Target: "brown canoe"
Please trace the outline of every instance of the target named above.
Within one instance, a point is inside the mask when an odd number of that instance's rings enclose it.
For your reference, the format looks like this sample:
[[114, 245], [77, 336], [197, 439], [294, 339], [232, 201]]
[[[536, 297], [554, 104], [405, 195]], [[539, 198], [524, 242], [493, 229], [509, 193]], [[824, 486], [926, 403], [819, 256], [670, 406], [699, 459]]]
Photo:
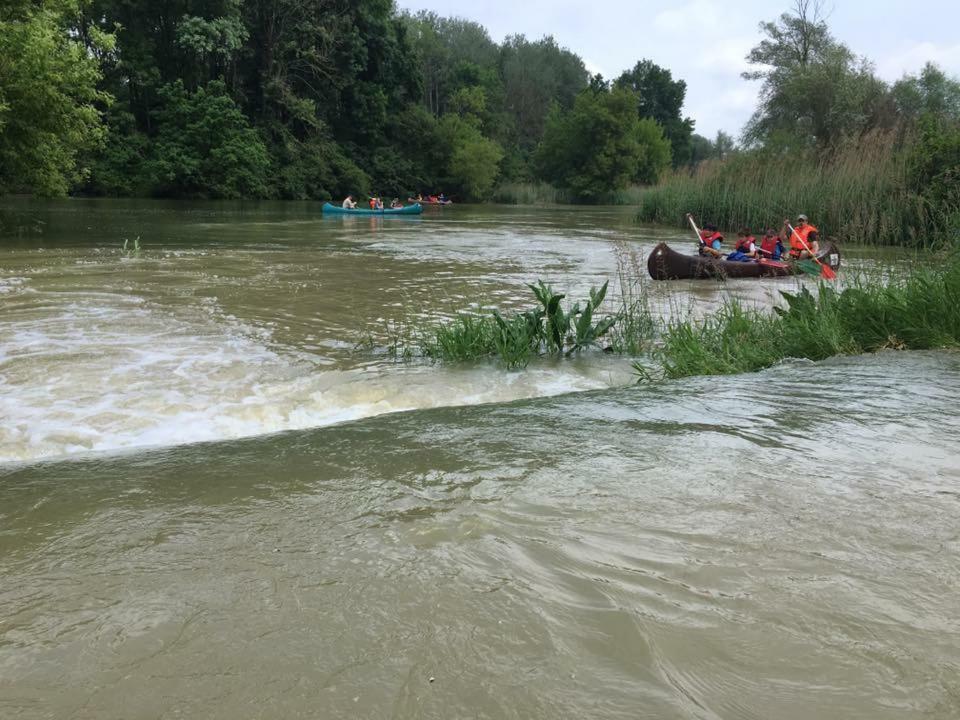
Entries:
[[[659, 243], [648, 257], [648, 271], [654, 280], [671, 280], [682, 279], [780, 277], [798, 274], [802, 271], [795, 262], [785, 262], [768, 260], [741, 262], [679, 253], [670, 248], [666, 243]], [[823, 243], [817, 256], [820, 261], [835, 270], [840, 267], [840, 253], [835, 243], [829, 240]]]

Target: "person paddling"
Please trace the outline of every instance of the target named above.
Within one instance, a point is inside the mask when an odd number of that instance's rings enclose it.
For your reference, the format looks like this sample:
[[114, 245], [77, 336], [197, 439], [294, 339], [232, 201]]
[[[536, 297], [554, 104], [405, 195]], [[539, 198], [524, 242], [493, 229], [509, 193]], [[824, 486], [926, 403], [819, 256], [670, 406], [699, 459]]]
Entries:
[[357, 203], [353, 199], [353, 195], [349, 195], [342, 201], [342, 208], [347, 209], [356, 209]]
[[700, 232], [700, 241], [698, 247], [698, 251], [700, 255], [721, 258], [724, 256], [722, 249], [723, 236], [714, 224], [706, 224]]
[[818, 231], [816, 227], [809, 223], [806, 214], [800, 214], [797, 218], [797, 226], [790, 231], [789, 219], [785, 219], [781, 237], [785, 239], [789, 238], [789, 254], [791, 258], [796, 259], [808, 258], [819, 253]]

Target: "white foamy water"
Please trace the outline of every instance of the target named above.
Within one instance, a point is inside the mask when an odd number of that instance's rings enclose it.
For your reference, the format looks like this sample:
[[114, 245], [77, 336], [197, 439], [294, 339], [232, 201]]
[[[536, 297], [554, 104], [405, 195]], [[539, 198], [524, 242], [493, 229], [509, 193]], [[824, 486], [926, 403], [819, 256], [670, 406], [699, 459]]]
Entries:
[[46, 295], [0, 322], [0, 417], [0, 461], [24, 461], [76, 453], [227, 439], [320, 426], [391, 412], [428, 407], [485, 403], [604, 387], [630, 380], [621, 367], [613, 370], [567, 363], [519, 374], [488, 367], [457, 369], [387, 363], [336, 369], [313, 355], [269, 346], [269, 334], [225, 317], [210, 300], [190, 312], [175, 314], [129, 295], [69, 292]]

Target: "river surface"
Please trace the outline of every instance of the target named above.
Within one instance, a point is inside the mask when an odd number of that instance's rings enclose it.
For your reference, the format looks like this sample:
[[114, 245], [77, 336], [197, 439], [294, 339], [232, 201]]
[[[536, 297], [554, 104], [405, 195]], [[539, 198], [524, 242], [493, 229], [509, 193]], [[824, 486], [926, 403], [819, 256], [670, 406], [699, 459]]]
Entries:
[[[511, 373], [493, 362], [449, 367], [395, 359], [385, 350], [419, 326], [442, 320], [467, 307], [531, 305], [527, 284], [541, 278], [577, 298], [608, 278], [618, 293], [618, 258], [632, 250], [642, 263], [656, 241], [687, 242], [681, 230], [637, 226], [629, 209], [442, 208], [415, 218], [320, 218], [317, 204], [5, 203], [0, 204], [0, 667], [0, 718], [944, 718], [960, 718], [960, 354], [888, 352], [815, 363], [790, 361], [758, 374], [635, 385], [629, 360], [596, 352]], [[728, 296], [767, 306], [799, 280], [648, 283], [651, 307], [659, 316], [707, 312]], [[871, 265], [850, 252], [845, 271]]]

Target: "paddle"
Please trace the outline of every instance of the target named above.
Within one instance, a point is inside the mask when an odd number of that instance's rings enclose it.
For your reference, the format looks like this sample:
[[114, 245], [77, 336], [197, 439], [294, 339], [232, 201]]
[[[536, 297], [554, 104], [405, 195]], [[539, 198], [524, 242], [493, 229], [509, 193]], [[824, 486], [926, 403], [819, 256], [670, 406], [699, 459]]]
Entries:
[[[687, 213], [687, 217], [696, 235], [698, 242], [698, 248], [702, 245], [712, 251], [712, 248], [709, 248], [703, 240], [702, 235], [700, 231], [695, 222], [691, 213]], [[713, 253], [709, 253], [712, 255]]]
[[[811, 258], [820, 268], [820, 277], [831, 280], [836, 278], [836, 274], [834, 270], [819, 260], [801, 235], [787, 222], [787, 226], [791, 233], [791, 237], [795, 234], [805, 250], [810, 254]], [[804, 265], [798, 263], [802, 270]]]

